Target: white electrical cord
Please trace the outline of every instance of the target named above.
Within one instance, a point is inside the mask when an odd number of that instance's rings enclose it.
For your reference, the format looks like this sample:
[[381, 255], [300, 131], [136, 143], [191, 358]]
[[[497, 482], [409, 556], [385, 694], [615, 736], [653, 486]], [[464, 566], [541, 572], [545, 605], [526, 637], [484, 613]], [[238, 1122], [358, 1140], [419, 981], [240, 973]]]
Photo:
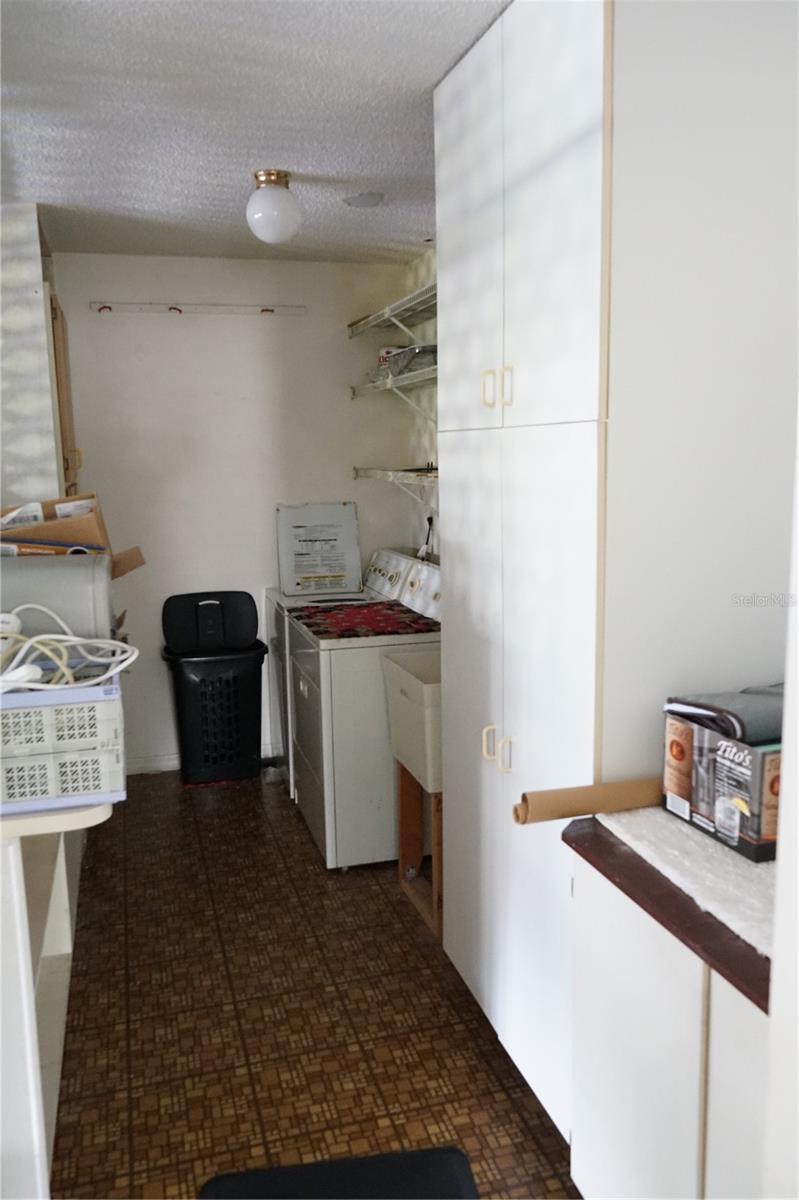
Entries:
[[[138, 649], [113, 639], [77, 637], [56, 613], [39, 604], [21, 604], [9, 614], [0, 614], [0, 693], [12, 690], [36, 690], [101, 684], [129, 667], [139, 655]], [[39, 611], [50, 617], [63, 632], [25, 637], [21, 632], [20, 611]], [[80, 677], [81, 670], [89, 664], [105, 666], [106, 670], [98, 675]], [[55, 669], [51, 678], [45, 683], [40, 659], [49, 660], [48, 666]], [[81, 661], [70, 667], [67, 653], [70, 648]]]

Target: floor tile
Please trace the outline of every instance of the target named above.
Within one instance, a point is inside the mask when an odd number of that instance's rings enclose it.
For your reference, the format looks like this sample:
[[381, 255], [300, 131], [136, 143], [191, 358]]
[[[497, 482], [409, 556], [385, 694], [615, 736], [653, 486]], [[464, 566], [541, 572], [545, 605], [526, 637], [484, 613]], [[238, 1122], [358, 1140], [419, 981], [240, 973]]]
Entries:
[[51, 1200], [127, 1200], [132, 1195], [129, 1172], [125, 1170], [120, 1176], [108, 1175], [99, 1177], [91, 1181], [83, 1181], [76, 1183], [73, 1179], [63, 1183], [51, 1180]]
[[404, 1148], [395, 1130], [391, 1118], [387, 1115], [376, 1117], [362, 1115], [340, 1123], [332, 1121], [324, 1127], [303, 1127], [290, 1137], [272, 1136], [267, 1130], [267, 1143], [273, 1163], [279, 1166], [318, 1161], [324, 1161], [342, 1157], [373, 1155], [398, 1151]]
[[372, 1077], [367, 1058], [356, 1043], [350, 1043], [332, 1050], [302, 1054], [255, 1067], [253, 1071], [255, 1093], [264, 1124], [267, 1147], [271, 1154], [279, 1158], [303, 1145], [304, 1137], [323, 1142], [330, 1131], [359, 1130], [358, 1137], [377, 1136], [377, 1129], [388, 1131], [395, 1136], [386, 1106]]
[[405, 929], [392, 930], [389, 937], [383, 925], [339, 931], [326, 932], [323, 939], [323, 948], [334, 978], [340, 983], [390, 975], [405, 971], [416, 971], [425, 966], [425, 960], [417, 949], [414, 939]]
[[[114, 1025], [127, 1020], [127, 984], [125, 967], [121, 965], [115, 969], [98, 972], [72, 975], [70, 985], [67, 1025], [76, 1029], [93, 1029], [99, 1026]], [[84, 936], [91, 936], [90, 930]]]
[[191, 1009], [166, 1015], [157, 1014], [149, 1018], [133, 1018], [130, 1024], [130, 1066], [132, 1087], [143, 1087], [166, 1080], [214, 1072], [233, 1072], [246, 1062], [246, 1051], [238, 1030], [235, 1011], [231, 1003], [220, 1007], [201, 1010]]
[[576, 1196], [568, 1174], [568, 1148], [504, 1050], [439, 944], [397, 886], [395, 862], [329, 872], [286, 790], [255, 780], [224, 787], [183, 789], [177, 773], [129, 779], [129, 798], [106, 824], [90, 831], [83, 868], [52, 1182], [53, 1196], [195, 1197], [202, 1183], [219, 1172], [440, 1144], [459, 1144], [469, 1156], [482, 1198]]
[[265, 817], [262, 813], [255, 816], [248, 816], [241, 823], [232, 818], [197, 823], [197, 827], [203, 856], [210, 861], [218, 857], [250, 862], [255, 856], [267, 863], [281, 861], [282, 857], [278, 842]]
[[340, 990], [354, 1024], [364, 1039], [377, 1039], [412, 1033], [420, 1029], [433, 1028], [452, 1023], [458, 1019], [455, 1011], [443, 996], [435, 990], [429, 968], [421, 968], [413, 973], [341, 983]]
[[213, 950], [202, 956], [197, 956], [131, 963], [129, 973], [129, 998], [131, 1018], [148, 1019], [159, 1015], [218, 1007], [230, 1002], [232, 998], [223, 956], [219, 951]]
[[125, 964], [126, 946], [124, 911], [114, 921], [91, 927], [89, 936], [77, 938], [73, 951], [71, 966], [71, 977], [87, 974], [102, 974], [124, 969]]
[[247, 1068], [243, 1066], [230, 1071], [208, 1073], [137, 1086], [131, 1095], [131, 1124], [136, 1171], [159, 1172], [175, 1163], [195, 1157], [203, 1159], [221, 1152], [237, 1160], [248, 1161], [254, 1156], [263, 1162], [265, 1154], [260, 1126]]
[[114, 851], [109, 847], [101, 852], [95, 852], [90, 856], [87, 849], [82, 862], [82, 882], [91, 893], [92, 905], [103, 896], [113, 896], [124, 892], [125, 884], [125, 860], [124, 845], [120, 844]]
[[128, 1098], [126, 1088], [100, 1095], [60, 1102], [53, 1158], [52, 1182], [54, 1191], [71, 1196], [85, 1188], [84, 1194], [104, 1195], [101, 1187], [129, 1184], [130, 1153]]
[[331, 892], [317, 892], [310, 896], [306, 893], [300, 893], [302, 903], [314, 928], [324, 937], [334, 933], [370, 927], [377, 927], [387, 931], [393, 928], [391, 899], [383, 889], [373, 889], [365, 892], [357, 891], [357, 901], [351, 900], [351, 893], [342, 890]]
[[283, 1059], [304, 1052], [323, 1051], [352, 1041], [354, 1035], [346, 1007], [335, 987], [328, 985], [305, 991], [283, 993], [279, 995], [255, 997], [239, 1001], [239, 1016], [248, 1056], [253, 1064]]
[[409, 1115], [447, 1101], [478, 1100], [482, 1098], [505, 1098], [505, 1094], [497, 1078], [481, 1054], [468, 1027], [461, 1023], [428, 1030], [419, 1030], [405, 1038], [392, 1038], [361, 1042], [373, 1076], [390, 1111], [402, 1115]]
[[250, 997], [287, 993], [325, 986], [331, 982], [329, 968], [315, 936], [307, 933], [293, 939], [290, 944], [275, 942], [268, 938], [254, 938], [249, 942], [225, 944], [225, 954], [235, 995], [239, 1001]]
[[187, 957], [219, 956], [222, 948], [222, 941], [209, 906], [202, 904], [194, 911], [176, 911], [168, 906], [163, 911], [139, 912], [128, 922], [127, 947], [128, 961], [133, 972], [137, 972], [140, 966], [159, 961]]
[[219, 896], [215, 906], [216, 918], [221, 936], [226, 946], [234, 942], [244, 942], [249, 944], [282, 942], [286, 944], [297, 938], [301, 939], [309, 933], [308, 920], [293, 891], [288, 889], [261, 891], [257, 884], [241, 892], [237, 889]]
[[290, 900], [295, 903], [295, 892], [289, 875], [281, 861], [264, 861], [255, 856], [249, 859], [242, 854], [234, 861], [223, 858], [206, 862], [206, 885], [209, 897], [213, 900], [218, 913], [239, 909], [257, 910], [270, 907], [276, 902], [282, 907]]
[[107, 1023], [101, 1022], [90, 1028], [81, 1028], [75, 1020], [68, 1020], [64, 1042], [61, 1077], [60, 1102], [72, 1101], [77, 1103], [100, 1094], [122, 1091], [128, 1084], [128, 1050], [126, 1022]]
[[115, 930], [120, 938], [124, 938], [124, 928], [126, 913], [125, 891], [121, 889], [112, 892], [90, 891], [91, 884], [87, 882], [85, 889], [81, 883], [76, 916], [76, 934], [83, 930]]

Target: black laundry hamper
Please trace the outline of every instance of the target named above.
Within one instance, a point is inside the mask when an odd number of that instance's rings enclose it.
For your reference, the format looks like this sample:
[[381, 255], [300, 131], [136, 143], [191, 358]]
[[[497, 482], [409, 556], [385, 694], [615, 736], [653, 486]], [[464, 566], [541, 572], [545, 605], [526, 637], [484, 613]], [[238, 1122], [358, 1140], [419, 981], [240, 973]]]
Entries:
[[[262, 664], [268, 648], [260, 641], [242, 638], [242, 629], [258, 628], [254, 600], [246, 593], [199, 593], [188, 596], [170, 597], [163, 607], [162, 621], [167, 644], [162, 652], [172, 675], [178, 730], [182, 780], [187, 784], [220, 782], [257, 776], [261, 769]], [[170, 647], [169, 638], [181, 648], [179, 652]]]

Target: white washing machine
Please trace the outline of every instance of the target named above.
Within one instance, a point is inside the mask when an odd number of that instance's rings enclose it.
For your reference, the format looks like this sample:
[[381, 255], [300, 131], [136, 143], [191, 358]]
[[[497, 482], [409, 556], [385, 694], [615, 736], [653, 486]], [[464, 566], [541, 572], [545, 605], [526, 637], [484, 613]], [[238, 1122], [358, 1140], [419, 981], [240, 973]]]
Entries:
[[440, 567], [392, 550], [380, 550], [372, 556], [362, 593], [319, 599], [286, 596], [272, 588], [266, 594], [273, 665], [281, 672], [284, 743], [289, 770], [289, 787], [329, 868], [393, 859], [397, 856], [395, 773], [391, 751], [381, 658], [386, 649], [428, 648], [440, 642]]

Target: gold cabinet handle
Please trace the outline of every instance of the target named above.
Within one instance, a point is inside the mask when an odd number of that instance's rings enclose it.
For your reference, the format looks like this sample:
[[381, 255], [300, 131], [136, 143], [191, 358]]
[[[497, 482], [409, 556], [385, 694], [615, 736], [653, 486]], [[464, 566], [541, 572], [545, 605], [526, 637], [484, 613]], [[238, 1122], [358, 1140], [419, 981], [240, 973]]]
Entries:
[[[480, 378], [480, 396], [481, 402], [485, 407], [493, 409], [496, 405], [497, 401], [496, 372], [494, 369], [489, 369], [482, 372]], [[487, 385], [490, 379], [491, 385], [490, 390]]]
[[513, 405], [513, 370], [512, 366], [503, 366], [499, 372], [500, 378], [500, 404], [505, 407]]
[[[482, 728], [481, 743], [482, 756], [485, 761], [492, 762], [496, 761], [496, 725], [490, 724]], [[489, 736], [493, 734], [493, 739], [494, 747], [493, 752], [489, 752]]]
[[[504, 737], [497, 743], [496, 750], [496, 761], [498, 769], [503, 775], [511, 772], [511, 755], [512, 739], [509, 737]], [[505, 765], [505, 757], [504, 753], [506, 745], [508, 748], [507, 765]]]

